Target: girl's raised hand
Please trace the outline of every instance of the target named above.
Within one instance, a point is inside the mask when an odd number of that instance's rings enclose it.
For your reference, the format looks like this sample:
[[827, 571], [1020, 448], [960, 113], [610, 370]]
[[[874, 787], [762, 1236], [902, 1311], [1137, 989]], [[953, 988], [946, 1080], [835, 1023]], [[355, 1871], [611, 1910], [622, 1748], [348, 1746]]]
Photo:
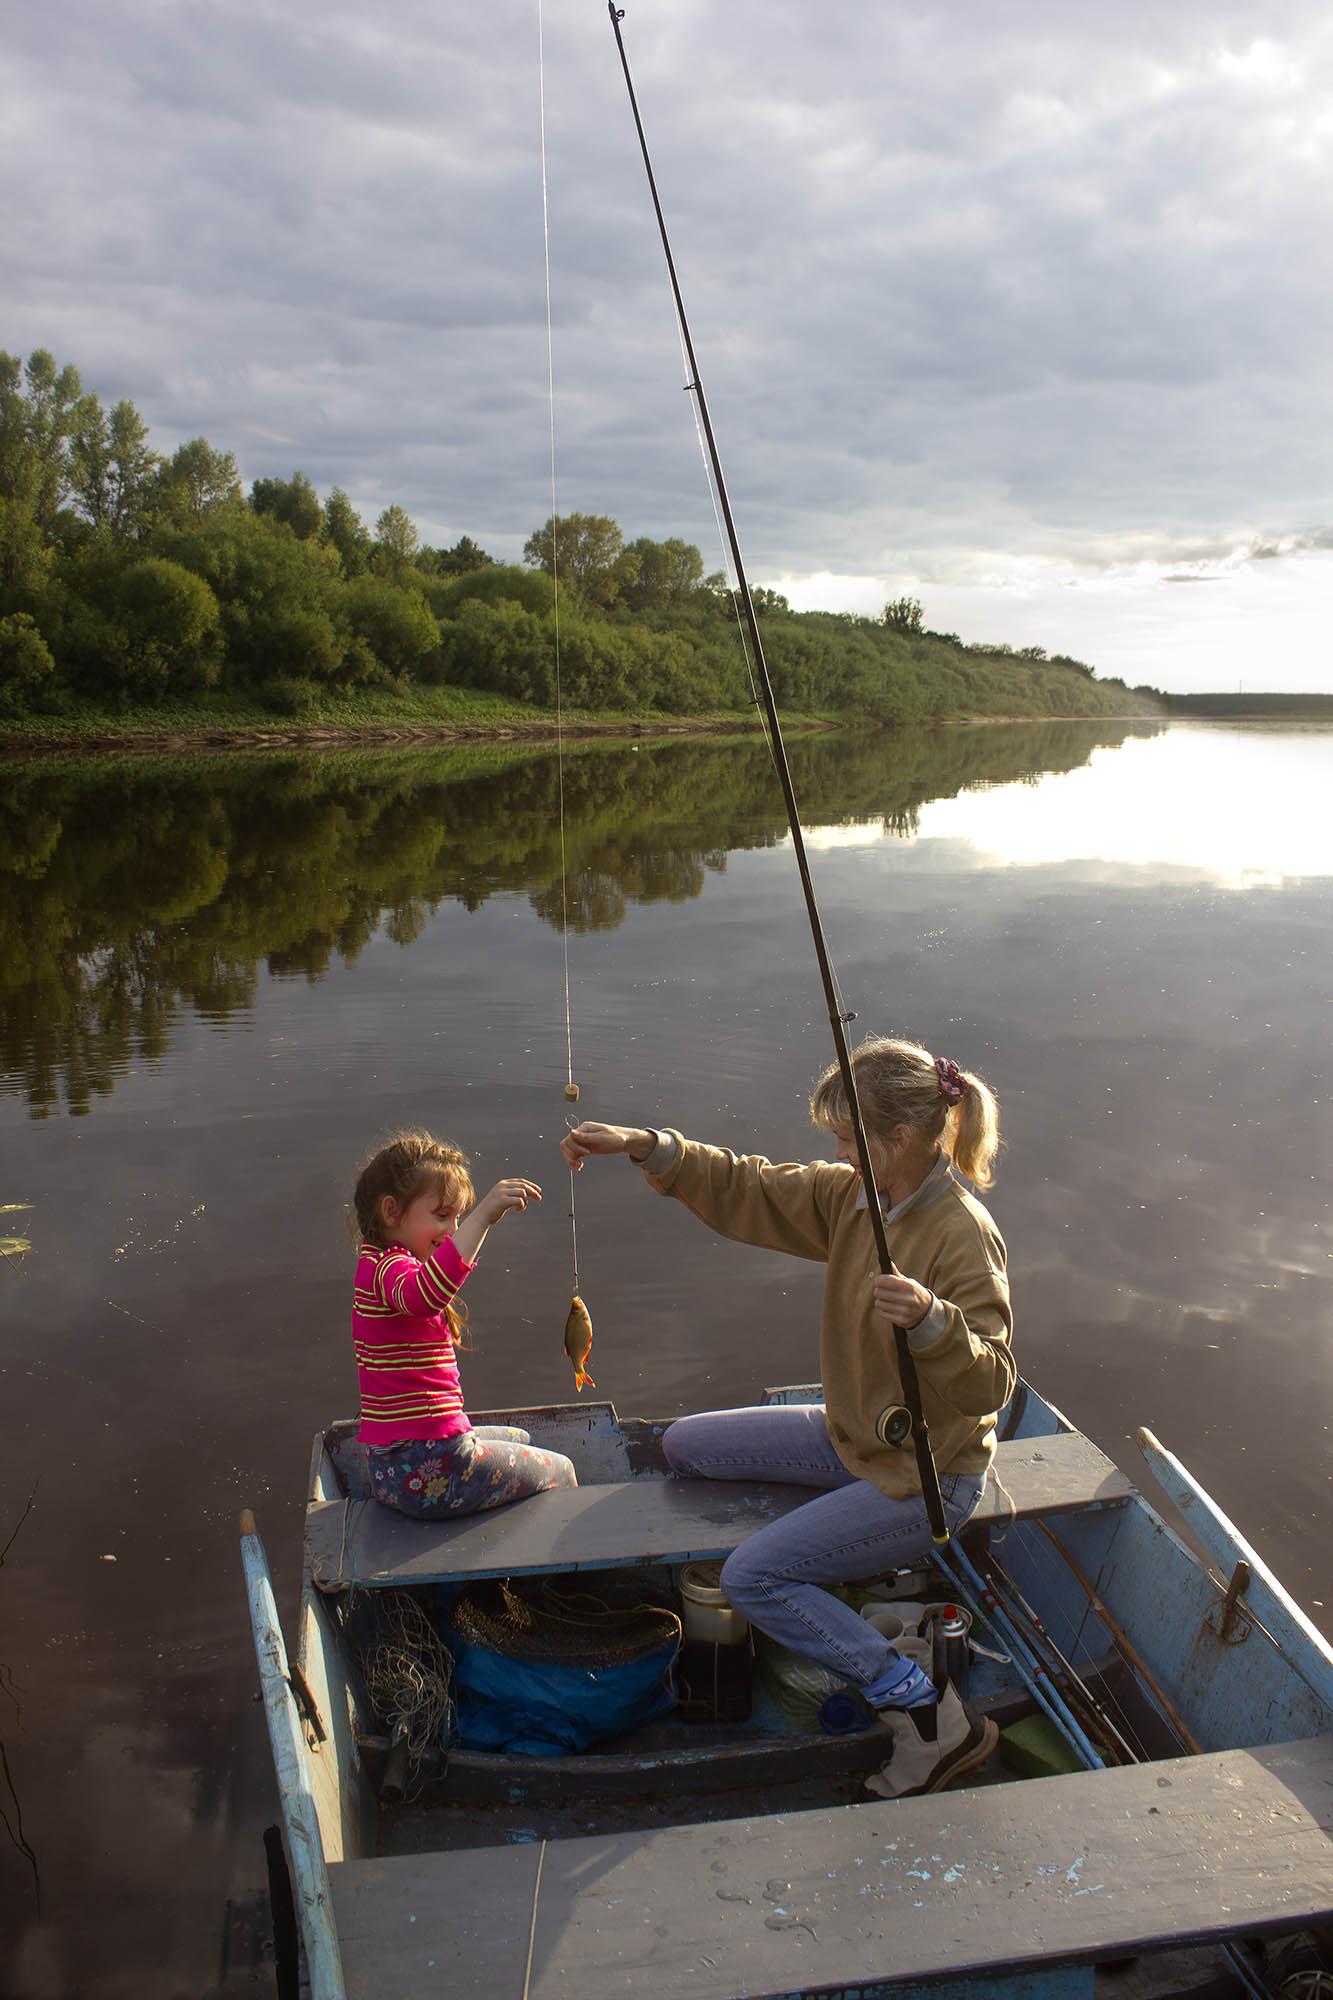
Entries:
[[540, 1202], [542, 1198], [540, 1186], [522, 1177], [513, 1177], [500, 1180], [478, 1200], [470, 1214], [483, 1218], [487, 1226], [496, 1222], [512, 1209], [524, 1210], [530, 1200]]
[[654, 1135], [645, 1128], [627, 1128], [590, 1121], [584, 1121], [567, 1133], [560, 1145], [562, 1155], [573, 1170], [580, 1170], [584, 1159], [591, 1156], [628, 1152], [632, 1158], [646, 1159], [654, 1144]]
[[511, 1177], [499, 1181], [485, 1194], [479, 1198], [454, 1231], [454, 1245], [460, 1256], [469, 1263], [475, 1261], [490, 1227], [512, 1209], [524, 1210], [529, 1201], [541, 1202], [541, 1190], [536, 1184], [522, 1177]]

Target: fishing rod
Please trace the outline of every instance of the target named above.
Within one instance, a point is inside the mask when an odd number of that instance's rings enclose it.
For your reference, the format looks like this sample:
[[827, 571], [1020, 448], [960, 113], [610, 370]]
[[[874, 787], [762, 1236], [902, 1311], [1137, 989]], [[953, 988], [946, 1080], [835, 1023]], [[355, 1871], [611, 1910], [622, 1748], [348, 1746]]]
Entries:
[[1093, 1747], [1045, 1664], [1027, 1642], [1001, 1604], [996, 1593], [970, 1561], [959, 1543], [954, 1543], [950, 1553], [959, 1566], [957, 1571], [951, 1570], [947, 1562], [937, 1559], [942, 1572], [976, 1618], [986, 1619], [1009, 1650], [1012, 1663], [1031, 1694], [1067, 1741], [1086, 1769], [1104, 1769], [1103, 1759]]
[[[894, 1273], [869, 1154], [845, 1027], [856, 1016], [842, 1012], [825, 941], [776, 705], [718, 451], [621, 30], [624, 9], [608, 0], [608, 7], [662, 243], [690, 378], [685, 388], [695, 396], [736, 577], [738, 597], [759, 680], [769, 730], [771, 750], [783, 792], [797, 864], [828, 1009], [838, 1065], [847, 1102], [881, 1273]], [[921, 1400], [919, 1382], [906, 1331], [896, 1324], [893, 1329], [904, 1410], [892, 1407], [881, 1413], [876, 1431], [885, 1444], [900, 1445], [912, 1438], [922, 1490], [935, 1544], [948, 1544], [950, 1537]]]
[[1062, 1558], [1084, 1590], [1093, 1613], [1106, 1628], [1113, 1642], [1133, 1670], [1144, 1683], [1164, 1715], [1170, 1727], [1190, 1754], [1202, 1755], [1202, 1746], [1126, 1634], [1106, 1607], [1077, 1561], [1046, 1521], [1038, 1520], [1033, 1524], [1041, 1530], [1053, 1548]]
[[[1066, 1700], [1056, 1689], [1048, 1671], [1032, 1653], [992, 1589], [979, 1574], [957, 1542], [951, 1552], [962, 1574], [953, 1576], [946, 1561], [939, 1562], [942, 1573], [957, 1585], [967, 1580], [960, 1594], [966, 1599], [974, 1590], [979, 1604], [989, 1616], [996, 1633], [1010, 1645], [1013, 1662], [1040, 1705], [1070, 1743], [1086, 1769], [1104, 1769], [1103, 1762], [1076, 1721]], [[1226, 1938], [1219, 1943], [1219, 1952], [1253, 2000], [1272, 2000], [1270, 1990], [1249, 1962], [1240, 1946]], [[1046, 1523], [1038, 1522], [1080, 1577], [1081, 1573]], [[1146, 1754], [1131, 1755], [1131, 1761], [1140, 1764], [1152, 1761]], [[1189, 1739], [1196, 1754], [1199, 1746]]]
[[1035, 1650], [1043, 1646], [1055, 1664], [1057, 1684], [1061, 1684], [1069, 1702], [1083, 1710], [1083, 1724], [1090, 1738], [1096, 1733], [1105, 1738], [1101, 1746], [1129, 1762], [1142, 1761], [1141, 1757], [1086, 1681], [1058, 1646], [1041, 1618], [991, 1551], [987, 1557], [986, 1574], [1010, 1601], [1013, 1615], [1021, 1615]]

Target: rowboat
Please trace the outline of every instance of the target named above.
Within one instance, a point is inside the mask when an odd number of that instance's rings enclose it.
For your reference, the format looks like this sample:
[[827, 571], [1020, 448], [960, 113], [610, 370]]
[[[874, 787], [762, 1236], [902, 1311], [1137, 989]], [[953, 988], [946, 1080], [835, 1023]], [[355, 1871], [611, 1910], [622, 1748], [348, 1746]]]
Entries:
[[[1063, 2000], [1230, 1991], [1311, 2000], [1333, 1988], [1333, 1649], [1186, 1469], [1146, 1431], [1137, 1432], [1157, 1504], [1057, 1410], [1020, 1384], [979, 1514], [935, 1564], [871, 1586], [865, 1616], [943, 1597], [964, 1611], [968, 1699], [1000, 1726], [999, 1752], [954, 1790], [890, 1801], [871, 1796], [863, 1781], [889, 1754], [883, 1724], [817, 1697], [790, 1662], [759, 1652], [748, 1704], [686, 1700], [669, 1671], [651, 1716], [586, 1744], [468, 1741], [468, 1690], [447, 1686], [469, 1605], [637, 1601], [670, 1618], [672, 1597], [759, 1526], [810, 1496], [790, 1486], [671, 1479], [659, 1446], [664, 1422], [619, 1418], [610, 1402], [484, 1413], [573, 1458], [579, 1487], [434, 1525], [397, 1516], [371, 1500], [353, 1423], [334, 1424], [314, 1440], [298, 1634], [289, 1660], [254, 1519], [242, 1516], [242, 1555], [283, 1819], [275, 1921], [281, 1991], [326, 2000], [387, 2000], [432, 1993], [511, 2000], [598, 2000], [639, 1990], [659, 2000], [929, 1992], [953, 2000]], [[423, 1747], [374, 1676], [368, 1637], [383, 1637], [390, 1608], [402, 1649], [443, 1699]], [[769, 1389], [765, 1400], [817, 1401], [817, 1387]]]

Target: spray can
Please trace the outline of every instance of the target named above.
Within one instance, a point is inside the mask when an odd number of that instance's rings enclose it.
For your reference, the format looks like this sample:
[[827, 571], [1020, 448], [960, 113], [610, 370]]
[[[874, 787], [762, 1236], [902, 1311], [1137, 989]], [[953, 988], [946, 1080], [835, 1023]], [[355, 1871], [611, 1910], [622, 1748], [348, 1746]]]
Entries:
[[969, 1664], [968, 1633], [971, 1619], [954, 1604], [946, 1604], [937, 1613], [934, 1622], [933, 1676], [941, 1690], [946, 1679], [961, 1697], [966, 1696]]

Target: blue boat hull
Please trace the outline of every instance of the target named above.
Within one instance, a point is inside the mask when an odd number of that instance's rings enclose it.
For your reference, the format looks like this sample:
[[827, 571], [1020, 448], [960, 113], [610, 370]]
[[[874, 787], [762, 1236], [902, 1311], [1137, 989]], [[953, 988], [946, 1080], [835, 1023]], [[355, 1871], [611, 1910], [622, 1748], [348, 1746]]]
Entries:
[[[1165, 1952], [1162, 1992], [1181, 1949], [1202, 1943], [1257, 1994], [1261, 1978], [1238, 1941], [1333, 1922], [1333, 1651], [1212, 1501], [1147, 1432], [1137, 1439], [1175, 1525], [1118, 1475], [1062, 1492], [1086, 1440], [1030, 1389], [1009, 1411], [1007, 1458], [1029, 1476], [1015, 1519], [994, 1518], [988, 1532], [1007, 1597], [990, 1615], [978, 1599], [969, 1698], [999, 1718], [1032, 1712], [1038, 1772], [1080, 1762], [1068, 1745], [1049, 1762], [1062, 1684], [1086, 1724], [1094, 1768], [1051, 1782], [989, 1782], [934, 1798], [869, 1803], [859, 1777], [887, 1754], [876, 1733], [837, 1739], [794, 1728], [764, 1702], [747, 1723], [692, 1732], [674, 1719], [590, 1755], [558, 1759], [458, 1751], [416, 1769], [416, 1799], [385, 1808], [394, 1743], [369, 1705], [351, 1638], [357, 1592], [400, 1588], [424, 1598], [440, 1576], [496, 1573], [480, 1542], [412, 1540], [369, 1576], [354, 1569], [366, 1497], [350, 1425], [317, 1438], [309, 1487], [309, 1538], [296, 1668], [287, 1662], [256, 1535], [243, 1538], [255, 1630], [310, 1990], [318, 1999], [513, 1987], [516, 2000], [593, 2000], [624, 1989], [710, 2000], [750, 1995], [927, 1991], [989, 2000], [1091, 1992], [1097, 1964], [1131, 1953]], [[621, 1421], [608, 1404], [485, 1414], [521, 1420], [537, 1441], [571, 1452], [592, 1505], [523, 1560], [552, 1574], [606, 1565], [617, 1544], [607, 1525], [671, 1498], [655, 1424]], [[1018, 1678], [1008, 1635], [1043, 1647], [1053, 1707]], [[541, 1523], [541, 1499], [523, 1506], [525, 1536]], [[817, 1390], [770, 1390], [769, 1399], [808, 1400]], [[669, 1520], [661, 1546], [693, 1533]]]

